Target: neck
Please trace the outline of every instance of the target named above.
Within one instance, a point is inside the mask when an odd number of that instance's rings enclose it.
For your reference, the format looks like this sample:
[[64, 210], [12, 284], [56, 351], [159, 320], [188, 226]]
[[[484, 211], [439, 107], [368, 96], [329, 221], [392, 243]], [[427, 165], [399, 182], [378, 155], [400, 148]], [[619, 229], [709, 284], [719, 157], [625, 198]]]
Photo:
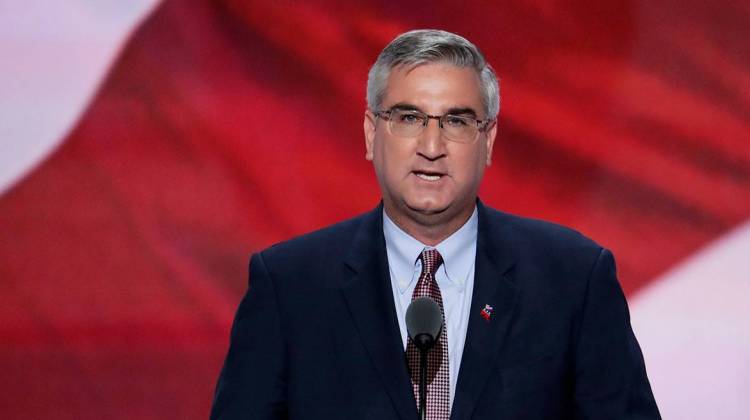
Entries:
[[398, 227], [411, 236], [422, 243], [429, 246], [436, 246], [461, 228], [470, 218], [474, 210], [474, 206], [470, 206], [454, 215], [441, 213], [429, 214], [424, 214], [416, 212], [413, 214], [406, 214], [396, 211], [389, 204], [384, 203], [384, 210], [388, 216]]

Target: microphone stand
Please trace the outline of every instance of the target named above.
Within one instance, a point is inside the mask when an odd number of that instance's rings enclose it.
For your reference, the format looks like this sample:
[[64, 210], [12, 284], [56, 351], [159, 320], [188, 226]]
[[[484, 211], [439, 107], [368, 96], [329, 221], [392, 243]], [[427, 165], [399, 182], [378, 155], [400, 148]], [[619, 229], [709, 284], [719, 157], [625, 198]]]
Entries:
[[443, 327], [442, 312], [438, 304], [432, 299], [428, 297], [422, 297], [414, 299], [407, 309], [406, 317], [407, 331], [415, 346], [419, 351], [419, 375], [418, 384], [419, 388], [418, 393], [419, 398], [418, 407], [418, 413], [421, 420], [427, 420], [427, 397], [428, 353], [437, 342], [440, 336]]
[[420, 401], [419, 410], [420, 420], [426, 420], [426, 397], [427, 375], [427, 364], [429, 348], [420, 348], [420, 363], [419, 386], [419, 395]]
[[419, 334], [414, 342], [420, 354], [419, 381], [419, 415], [421, 420], [426, 420], [427, 376], [428, 354], [437, 341], [437, 337], [433, 338], [430, 334]]

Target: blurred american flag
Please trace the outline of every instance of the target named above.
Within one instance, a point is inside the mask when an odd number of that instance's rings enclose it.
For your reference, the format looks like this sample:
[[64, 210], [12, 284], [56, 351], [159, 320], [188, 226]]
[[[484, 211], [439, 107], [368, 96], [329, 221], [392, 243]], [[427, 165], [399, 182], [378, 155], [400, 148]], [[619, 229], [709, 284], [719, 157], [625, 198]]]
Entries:
[[0, 370], [0, 418], [190, 419], [206, 418], [227, 342], [232, 314], [245, 289], [248, 253], [373, 208], [380, 197], [371, 167], [364, 159], [362, 126], [366, 72], [383, 46], [397, 34], [408, 29], [432, 27], [458, 32], [478, 44], [501, 77], [502, 101], [499, 138], [480, 195], [492, 207], [570, 225], [614, 251], [654, 389], [665, 419], [744, 419], [750, 407], [744, 394], [750, 375], [750, 165], [750, 8], [745, 1], [625, 1], [583, 2], [528, 1], [455, 3], [417, 1], [412, 3], [323, 1], [70, 1], [58, 4], [36, 0], [20, 3], [0, 0]]

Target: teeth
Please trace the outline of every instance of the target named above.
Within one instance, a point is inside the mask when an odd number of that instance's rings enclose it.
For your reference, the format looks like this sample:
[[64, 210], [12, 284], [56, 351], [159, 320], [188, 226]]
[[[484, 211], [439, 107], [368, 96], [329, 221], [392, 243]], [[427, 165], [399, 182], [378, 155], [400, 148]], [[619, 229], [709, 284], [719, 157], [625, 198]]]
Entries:
[[422, 179], [429, 181], [436, 181], [440, 179], [442, 177], [439, 175], [429, 175], [421, 173], [418, 173], [415, 175]]

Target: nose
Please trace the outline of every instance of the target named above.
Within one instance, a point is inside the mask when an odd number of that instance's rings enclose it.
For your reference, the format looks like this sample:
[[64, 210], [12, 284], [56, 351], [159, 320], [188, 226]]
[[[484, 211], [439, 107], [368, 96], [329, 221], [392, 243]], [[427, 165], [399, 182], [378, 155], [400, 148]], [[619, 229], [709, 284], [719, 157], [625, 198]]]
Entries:
[[418, 145], [417, 154], [428, 160], [433, 161], [445, 156], [446, 154], [446, 143], [442, 135], [442, 130], [439, 125], [439, 119], [429, 119], [420, 136]]

